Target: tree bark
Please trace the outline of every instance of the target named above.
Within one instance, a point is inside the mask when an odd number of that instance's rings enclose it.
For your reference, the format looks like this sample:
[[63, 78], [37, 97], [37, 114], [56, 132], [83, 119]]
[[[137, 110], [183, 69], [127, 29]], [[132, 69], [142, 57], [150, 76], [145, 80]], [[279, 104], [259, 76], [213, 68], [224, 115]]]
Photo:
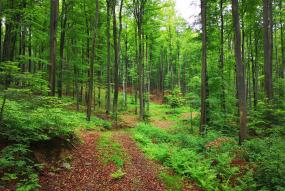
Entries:
[[265, 93], [266, 97], [268, 100], [272, 100], [273, 96], [272, 76], [272, 48], [273, 46], [272, 41], [273, 37], [272, 36], [272, 0], [263, 0], [263, 17], [264, 37], [264, 65], [265, 79], [264, 83], [265, 87]]
[[111, 76], [110, 67], [111, 60], [110, 46], [110, 14], [111, 0], [106, 0], [107, 12], [107, 24], [106, 28], [107, 42], [107, 64], [106, 73], [107, 77], [106, 88], [107, 86], [106, 95], [106, 113], [109, 114], [110, 112], [110, 108], [111, 102], [110, 104], [111, 94], [111, 79], [110, 74]]
[[50, 54], [49, 73], [49, 84], [50, 90], [49, 95], [51, 96], [55, 96], [56, 75], [56, 43], [57, 23], [58, 11], [59, 5], [59, 1], [57, 0], [51, 0], [50, 25]]
[[58, 81], [58, 95], [61, 99], [62, 95], [63, 79], [63, 73], [64, 57], [65, 39], [66, 28], [67, 20], [67, 5], [65, 0], [62, 0], [62, 6], [61, 21], [61, 25], [60, 42], [60, 60], [59, 64]]
[[240, 127], [239, 142], [240, 144], [246, 139], [248, 135], [247, 124], [247, 118], [246, 97], [246, 88], [244, 72], [244, 65], [242, 62], [241, 41], [240, 22], [239, 18], [238, 5], [238, 0], [232, 0], [232, 13], [233, 19], [234, 31], [235, 39], [234, 37], [235, 53], [236, 67], [237, 73], [236, 71], [237, 79], [237, 88], [239, 105], [239, 109], [240, 121], [239, 119]]
[[200, 129], [199, 128], [200, 132], [201, 135], [205, 134], [207, 122], [208, 122], [207, 109], [208, 103], [207, 105], [208, 92], [208, 88], [207, 69], [207, 55], [206, 51], [207, 51], [206, 45], [207, 41], [206, 28], [206, 0], [201, 0], [201, 6], [202, 26], [202, 67], [201, 90], [201, 110]]
[[93, 34], [92, 45], [91, 58], [89, 72], [88, 87], [87, 104], [87, 121], [90, 121], [91, 117], [92, 103], [93, 94], [94, 78], [94, 72], [95, 56], [96, 46], [97, 34], [97, 30], [99, 14], [99, 0], [96, 0], [96, 5], [95, 22]]
[[144, 73], [143, 54], [143, 29], [142, 31], [143, 17], [144, 8], [146, 1], [147, 0], [133, 0], [134, 7], [134, 15], [136, 20], [138, 32], [138, 48], [139, 46], [138, 55], [138, 79], [139, 99], [140, 107], [139, 114], [140, 120], [144, 120], [145, 111], [144, 106]]
[[221, 30], [220, 37], [220, 70], [222, 82], [221, 93], [221, 107], [223, 112], [225, 113], [226, 109], [225, 96], [224, 73], [224, 23], [223, 6], [224, 0], [220, 0], [220, 13], [221, 25], [220, 32]]
[[121, 0], [119, 16], [119, 23], [120, 21], [119, 35], [117, 32], [116, 9], [116, 2], [113, 2], [112, 8], [113, 18], [113, 35], [115, 60], [114, 61], [114, 82], [115, 84], [114, 89], [113, 108], [113, 113], [115, 117], [116, 122], [117, 120], [117, 106], [118, 102], [119, 84], [119, 64], [120, 60], [119, 56], [120, 52], [120, 38], [122, 27], [122, 14], [121, 16], [123, 0]]

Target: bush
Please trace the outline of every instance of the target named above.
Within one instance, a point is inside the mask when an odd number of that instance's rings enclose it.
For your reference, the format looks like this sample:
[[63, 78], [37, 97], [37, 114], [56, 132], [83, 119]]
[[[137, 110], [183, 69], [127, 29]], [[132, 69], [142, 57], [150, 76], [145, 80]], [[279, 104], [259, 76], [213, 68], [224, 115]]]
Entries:
[[170, 105], [171, 108], [177, 108], [183, 105], [185, 102], [184, 97], [183, 99], [182, 94], [179, 88], [177, 87], [175, 87], [173, 91], [169, 93], [170, 94], [164, 97], [164, 101], [169, 105]]
[[235, 154], [233, 153], [234, 147], [234, 141], [226, 143], [220, 145], [219, 149], [212, 148], [207, 150], [205, 147], [206, 144], [217, 139], [221, 135], [209, 132], [207, 136], [203, 137], [176, 132], [172, 132], [170, 133], [162, 129], [159, 129], [149, 125], [141, 123], [134, 131], [134, 139], [139, 142], [142, 149], [150, 158], [161, 161], [164, 165], [173, 169], [180, 175], [185, 176], [194, 180], [204, 189], [209, 191], [216, 190], [233, 190], [230, 180], [233, 175], [237, 174], [238, 170], [237, 168], [232, 166], [231, 162]]
[[41, 165], [37, 164], [35, 164], [33, 160], [31, 160], [29, 156], [31, 152], [28, 148], [28, 146], [20, 144], [14, 144], [16, 145], [12, 145], [5, 148], [1, 151], [0, 160], [0, 165], [5, 171], [4, 175], [2, 176], [1, 181], [7, 182], [12, 181], [16, 181], [18, 182], [17, 186], [17, 190], [22, 191], [20, 190], [27, 191], [34, 190], [40, 188], [40, 186], [38, 182], [38, 177], [37, 172], [41, 167]]
[[253, 175], [257, 183], [257, 188], [260, 190], [285, 190], [285, 145], [284, 138], [280, 137], [273, 137], [275, 136], [264, 139], [254, 139], [246, 142], [245, 146], [247, 150], [248, 156], [247, 154], [248, 159], [256, 164], [256, 169]]

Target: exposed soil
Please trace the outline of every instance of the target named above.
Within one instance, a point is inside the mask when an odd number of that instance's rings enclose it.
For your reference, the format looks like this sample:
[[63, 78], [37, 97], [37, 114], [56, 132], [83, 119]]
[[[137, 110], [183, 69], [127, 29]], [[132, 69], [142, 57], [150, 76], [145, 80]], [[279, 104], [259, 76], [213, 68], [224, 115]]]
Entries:
[[102, 162], [96, 150], [96, 142], [100, 136], [100, 134], [95, 132], [86, 132], [81, 135], [84, 142], [77, 149], [73, 151], [72, 156], [71, 169], [60, 168], [59, 171], [52, 172], [52, 169], [45, 169], [40, 177], [40, 181], [42, 186], [41, 190], [44, 191], [71, 190], [94, 191], [160, 191], [164, 189], [163, 183], [159, 180], [158, 176], [161, 168], [158, 164], [146, 159], [141, 151], [136, 146], [135, 142], [124, 132], [114, 132], [114, 139], [120, 143], [128, 156], [129, 160], [125, 165], [123, 171], [127, 174], [120, 179], [116, 180], [109, 175], [117, 170], [116, 169], [115, 165], [111, 164], [107, 165]]
[[175, 126], [175, 122], [168, 120], [163, 120], [153, 119], [151, 122], [154, 126], [160, 128], [164, 129], [165, 128], [169, 128], [173, 126], [174, 124]]
[[164, 190], [164, 186], [163, 184], [159, 179], [159, 174], [162, 170], [162, 167], [159, 165], [150, 160], [147, 160], [144, 156], [142, 152], [136, 147], [136, 143], [125, 133], [120, 132], [116, 132], [114, 136], [115, 140], [116, 140], [122, 145], [124, 152], [128, 155], [130, 160], [129, 162], [125, 167], [126, 173], [127, 171], [126, 179], [130, 179], [133, 183], [135, 183], [131, 189], [128, 190], [150, 191], [160, 191]]

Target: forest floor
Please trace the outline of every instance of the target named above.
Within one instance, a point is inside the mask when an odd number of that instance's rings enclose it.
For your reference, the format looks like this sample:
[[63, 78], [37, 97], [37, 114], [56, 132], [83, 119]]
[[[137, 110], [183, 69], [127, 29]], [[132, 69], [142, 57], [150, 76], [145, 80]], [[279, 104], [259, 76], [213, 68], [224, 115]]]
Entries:
[[[157, 162], [147, 158], [133, 139], [128, 128], [103, 132], [93, 131], [82, 131], [80, 136], [83, 142], [77, 145], [66, 159], [56, 166], [52, 166], [45, 168], [40, 177], [41, 190], [46, 191], [68, 190], [83, 191], [151, 191], [174, 190], [165, 185], [161, 178], [162, 173], [168, 176], [175, 175], [171, 170], [167, 169]], [[138, 122], [138, 118], [134, 115], [125, 113], [121, 116], [122, 122], [119, 126], [135, 127]], [[169, 120], [162, 120], [151, 118], [150, 122], [159, 128], [167, 128], [175, 124]], [[200, 190], [195, 184], [185, 180], [184, 179], [180, 190], [186, 191], [189, 190], [193, 191]]]

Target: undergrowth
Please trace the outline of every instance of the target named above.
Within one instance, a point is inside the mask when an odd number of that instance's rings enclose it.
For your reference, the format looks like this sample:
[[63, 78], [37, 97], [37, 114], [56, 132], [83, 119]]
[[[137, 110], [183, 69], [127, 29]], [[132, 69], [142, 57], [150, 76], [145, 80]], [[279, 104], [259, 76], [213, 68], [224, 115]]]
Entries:
[[[64, 107], [72, 102], [68, 99], [60, 99], [51, 97], [35, 96], [33, 100], [27, 102], [27, 98], [16, 102], [12, 97], [6, 100], [0, 131], [0, 140], [7, 146], [1, 151], [0, 160], [0, 165], [2, 168], [0, 174], [1, 178], [0, 182], [4, 185], [11, 183], [16, 183], [17, 187], [17, 190], [34, 190], [39, 188], [38, 175], [40, 165], [34, 160], [34, 156], [31, 150], [31, 145], [41, 142], [47, 142], [53, 139], [59, 138], [71, 144], [79, 138], [76, 132], [82, 129], [95, 129], [99, 130], [103, 128], [110, 127], [110, 123], [98, 118], [94, 117], [91, 118], [91, 122], [86, 122], [85, 114], [69, 111]], [[0, 99], [0, 103], [4, 100]]]
[[124, 176], [125, 174], [122, 170], [127, 159], [127, 157], [123, 151], [121, 145], [112, 139], [112, 135], [110, 132], [106, 132], [102, 134], [102, 135], [99, 139], [97, 144], [98, 150], [102, 159], [102, 161], [106, 164], [114, 164], [116, 168], [116, 169], [110, 176], [115, 179], [118, 179]]
[[[178, 174], [182, 176], [187, 177], [195, 181], [202, 189], [211, 191], [214, 190], [283, 190], [284, 164], [284, 157], [280, 152], [281, 147], [285, 144], [279, 144], [280, 140], [277, 140], [270, 144], [275, 146], [269, 147], [268, 141], [261, 144], [255, 144], [257, 140], [248, 141], [245, 146], [241, 147], [237, 145], [236, 140], [228, 137], [223, 137], [221, 134], [210, 132], [205, 137], [201, 137], [195, 134], [185, 134], [185, 132], [169, 131], [163, 130], [141, 122], [136, 129], [133, 129], [133, 134], [135, 139], [146, 154], [152, 159], [161, 161], [164, 165], [173, 169]], [[233, 161], [238, 159], [245, 162], [244, 166], [235, 165]], [[255, 162], [257, 166], [256, 171], [250, 168], [250, 161]], [[275, 150], [274, 159], [270, 158]], [[264, 150], [267, 146], [271, 150]], [[259, 153], [253, 156], [252, 153]], [[262, 142], [265, 140], [258, 140]]]

